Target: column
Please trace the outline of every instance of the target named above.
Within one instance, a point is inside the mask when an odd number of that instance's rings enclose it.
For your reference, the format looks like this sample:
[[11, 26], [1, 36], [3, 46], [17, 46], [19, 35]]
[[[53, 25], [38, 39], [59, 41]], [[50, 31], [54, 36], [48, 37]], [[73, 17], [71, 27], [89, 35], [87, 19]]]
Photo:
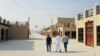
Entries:
[[4, 28], [4, 40], [6, 40], [6, 32]]
[[95, 3], [95, 6], [93, 8], [93, 15], [95, 15], [99, 13], [99, 11], [98, 11], [100, 6], [97, 6]]
[[72, 38], [72, 32], [70, 30], [70, 38]]
[[76, 40], [78, 43], [78, 37], [79, 39], [78, 34], [78, 27], [76, 27]]

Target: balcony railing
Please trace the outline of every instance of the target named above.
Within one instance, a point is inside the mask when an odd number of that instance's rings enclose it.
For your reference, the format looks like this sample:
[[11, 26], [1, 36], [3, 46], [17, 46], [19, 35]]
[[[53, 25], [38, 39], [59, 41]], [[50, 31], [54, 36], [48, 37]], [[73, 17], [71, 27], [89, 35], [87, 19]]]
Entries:
[[87, 10], [85, 11], [85, 15], [82, 14], [84, 13], [78, 14], [78, 20], [79, 20], [83, 19], [84, 15], [86, 19], [87, 18], [93, 16], [95, 13], [96, 11], [96, 15], [99, 14], [100, 14], [100, 5], [98, 5], [93, 9]]
[[78, 17], [79, 19], [78, 20], [84, 19], [83, 18], [83, 13], [79, 14]]
[[89, 9], [91, 10], [88, 10], [88, 17], [94, 16], [93, 15], [93, 9]]
[[96, 14], [100, 14], [100, 6], [97, 6]]

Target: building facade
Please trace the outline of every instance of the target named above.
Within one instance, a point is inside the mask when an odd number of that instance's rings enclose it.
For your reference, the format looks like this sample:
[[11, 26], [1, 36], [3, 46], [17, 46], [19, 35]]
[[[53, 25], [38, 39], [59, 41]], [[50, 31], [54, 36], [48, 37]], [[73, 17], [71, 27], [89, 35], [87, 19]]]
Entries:
[[24, 25], [23, 23], [19, 24], [19, 22], [12, 23], [9, 21], [4, 20], [6, 19], [2, 19], [0, 16], [0, 41], [8, 40], [13, 39], [28, 39], [29, 37], [29, 23], [28, 22], [24, 22]]
[[59, 17], [56, 19], [52, 20], [51, 24], [52, 23], [53, 24], [49, 27], [45, 28], [45, 30], [43, 31], [45, 35], [50, 35], [55, 37], [57, 34], [60, 34], [60, 36], [64, 36], [65, 32], [67, 34], [68, 33], [70, 37], [71, 38], [75, 38], [76, 36], [76, 32], [75, 19], [73, 18], [65, 18]]
[[69, 34], [69, 37], [72, 38], [76, 38], [76, 29], [75, 22], [75, 18], [66, 18], [58, 17], [57, 21], [59, 22], [56, 22], [57, 28], [57, 30], [60, 35], [60, 36], [64, 36], [65, 34]]
[[76, 18], [76, 32], [77, 34], [76, 33], [77, 41], [80, 42], [81, 42], [88, 46], [97, 47], [99, 47], [100, 45], [100, 6], [99, 5], [95, 5], [93, 8], [93, 9], [86, 10], [82, 13], [78, 14]]
[[50, 26], [46, 28], [42, 28], [44, 29], [40, 31], [40, 35], [41, 34], [45, 36], [50, 35], [51, 37], [51, 26]]

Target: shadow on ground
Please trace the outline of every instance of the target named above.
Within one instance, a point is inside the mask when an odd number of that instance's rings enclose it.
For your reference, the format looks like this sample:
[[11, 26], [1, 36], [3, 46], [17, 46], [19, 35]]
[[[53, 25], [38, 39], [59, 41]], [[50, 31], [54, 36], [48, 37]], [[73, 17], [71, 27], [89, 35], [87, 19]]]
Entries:
[[34, 41], [22, 40], [12, 40], [8, 41], [5, 41], [0, 43], [0, 51], [8, 51], [15, 50], [13, 51], [22, 50], [33, 50], [34, 48], [33, 49], [34, 45]]
[[42, 38], [29, 38], [29, 40], [45, 40]]
[[77, 53], [88, 52], [86, 51], [73, 51], [61, 52], [54, 52], [56, 51], [50, 53]]

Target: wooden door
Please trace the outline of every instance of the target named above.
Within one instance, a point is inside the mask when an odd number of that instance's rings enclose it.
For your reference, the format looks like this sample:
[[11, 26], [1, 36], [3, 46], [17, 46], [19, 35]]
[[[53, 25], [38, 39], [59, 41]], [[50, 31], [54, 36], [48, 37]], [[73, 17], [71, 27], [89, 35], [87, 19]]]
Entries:
[[93, 21], [89, 21], [88, 23], [87, 21], [85, 27], [86, 25], [86, 45], [94, 47], [92, 46], [94, 46], [94, 42], [93, 31]]

